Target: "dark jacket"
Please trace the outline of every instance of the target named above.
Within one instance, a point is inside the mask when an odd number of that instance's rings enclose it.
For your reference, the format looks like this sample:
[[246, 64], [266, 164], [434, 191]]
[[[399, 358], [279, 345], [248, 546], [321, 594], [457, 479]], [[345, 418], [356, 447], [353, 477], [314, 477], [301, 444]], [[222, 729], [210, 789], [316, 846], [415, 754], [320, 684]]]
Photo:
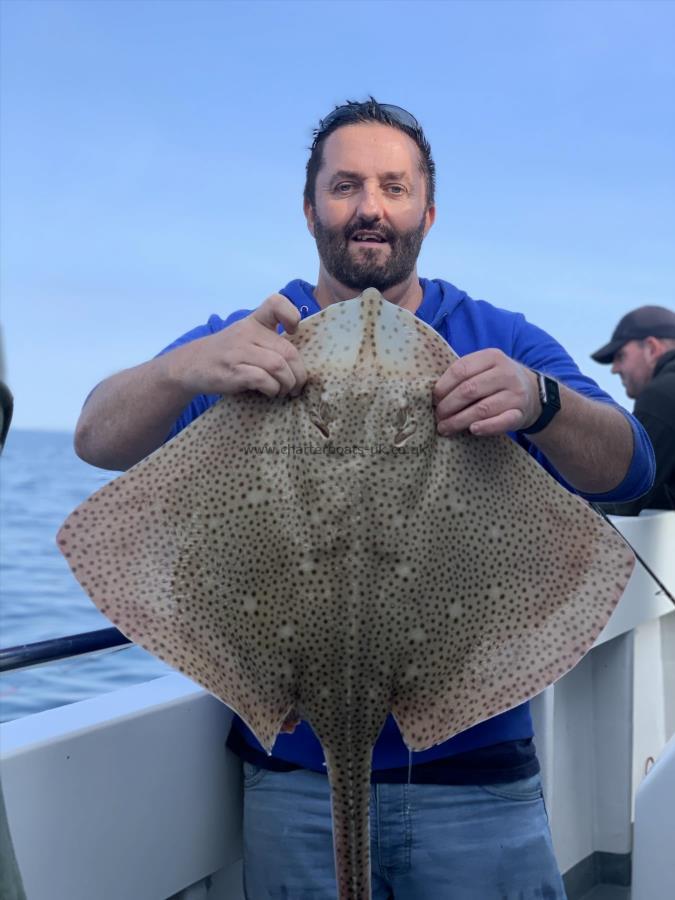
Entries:
[[605, 512], [620, 515], [636, 515], [643, 509], [675, 509], [675, 350], [671, 350], [661, 356], [654, 370], [652, 379], [637, 399], [634, 410], [634, 415], [644, 426], [653, 444], [656, 462], [656, 474], [653, 486], [649, 492], [638, 499], [624, 503], [601, 504]]

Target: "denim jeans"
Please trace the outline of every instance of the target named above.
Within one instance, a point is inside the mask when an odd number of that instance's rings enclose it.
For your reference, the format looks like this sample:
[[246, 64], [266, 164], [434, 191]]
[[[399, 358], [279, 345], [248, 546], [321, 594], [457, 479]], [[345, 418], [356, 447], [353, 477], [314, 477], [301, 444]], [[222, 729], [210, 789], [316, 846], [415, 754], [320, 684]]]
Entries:
[[[565, 900], [565, 893], [553, 851], [539, 775], [508, 784], [475, 786], [384, 784], [371, 786], [370, 815], [373, 900]], [[326, 776], [304, 770], [279, 774], [244, 763], [244, 876], [246, 900], [335, 900], [336, 894], [328, 782]]]

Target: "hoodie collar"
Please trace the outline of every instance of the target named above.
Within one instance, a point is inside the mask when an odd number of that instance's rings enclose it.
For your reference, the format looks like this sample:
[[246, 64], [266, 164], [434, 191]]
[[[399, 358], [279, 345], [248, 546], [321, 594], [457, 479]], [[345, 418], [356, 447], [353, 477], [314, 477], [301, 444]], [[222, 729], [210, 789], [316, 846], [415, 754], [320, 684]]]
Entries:
[[[422, 300], [416, 311], [416, 316], [436, 330], [440, 331], [443, 321], [459, 302], [466, 297], [465, 293], [459, 290], [449, 283], [438, 280], [431, 280], [419, 278], [423, 293]], [[281, 293], [292, 301], [301, 314], [302, 319], [321, 311], [314, 295], [314, 286], [303, 280], [295, 279], [282, 289]]]

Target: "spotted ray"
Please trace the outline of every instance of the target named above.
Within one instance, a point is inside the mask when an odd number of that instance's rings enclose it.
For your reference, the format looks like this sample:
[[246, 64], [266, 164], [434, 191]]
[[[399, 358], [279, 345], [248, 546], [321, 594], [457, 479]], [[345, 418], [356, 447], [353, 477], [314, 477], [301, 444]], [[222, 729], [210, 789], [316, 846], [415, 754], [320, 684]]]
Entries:
[[103, 612], [130, 638], [196, 681], [235, 710], [269, 750], [287, 716], [295, 711], [312, 725], [324, 750], [331, 790], [339, 900], [370, 898], [368, 799], [372, 748], [388, 713], [392, 712], [410, 750], [423, 750], [538, 693], [579, 662], [609, 618], [633, 568], [633, 556], [613, 530], [580, 499], [566, 492], [508, 437], [480, 439], [465, 434], [449, 438], [436, 434], [431, 395], [433, 383], [457, 356], [436, 332], [371, 289], [355, 300], [336, 304], [303, 322], [291, 340], [302, 354], [310, 379], [297, 399], [269, 399], [254, 393], [225, 398], [174, 439], [86, 501], [65, 521], [57, 540], [80, 583]]

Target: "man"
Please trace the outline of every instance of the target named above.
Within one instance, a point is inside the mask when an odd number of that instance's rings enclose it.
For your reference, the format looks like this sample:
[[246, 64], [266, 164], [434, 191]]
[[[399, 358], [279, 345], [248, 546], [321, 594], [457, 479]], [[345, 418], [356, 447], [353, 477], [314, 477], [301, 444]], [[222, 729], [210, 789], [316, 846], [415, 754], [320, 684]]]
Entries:
[[[316, 241], [320, 262], [316, 288], [296, 279], [250, 314], [242, 310], [223, 322], [218, 316], [178, 340], [157, 358], [102, 382], [87, 401], [77, 428], [76, 445], [80, 456], [98, 465], [126, 469], [184, 427], [223, 394], [253, 389], [270, 396], [298, 395], [307, 378], [301, 357], [278, 329], [294, 332], [300, 319], [375, 286], [391, 301], [431, 324], [462, 356], [437, 381], [433, 395], [439, 432], [450, 437], [467, 430], [476, 437], [509, 433], [557, 478], [589, 498], [627, 500], [648, 490], [654, 471], [644, 430], [586, 377], [553, 339], [518, 316], [472, 299], [445, 281], [419, 279], [415, 265], [422, 241], [434, 223], [434, 165], [428, 143], [416, 119], [403, 109], [371, 101], [341, 105], [319, 124], [307, 166], [304, 206], [308, 229]], [[373, 754], [372, 849], [374, 898], [484, 900], [508, 897], [565, 897], [554, 856], [542, 796], [528, 703], [522, 705], [415, 756], [412, 764], [394, 720], [389, 716]], [[306, 722], [290, 724], [269, 758], [243, 723], [236, 720], [228, 744], [243, 758], [245, 775], [244, 844], [246, 890], [248, 898], [335, 898], [335, 887], [328, 788], [320, 745]], [[546, 381], [533, 370], [541, 370], [561, 382]]]
[[628, 397], [635, 400], [634, 415], [644, 426], [652, 442], [656, 463], [656, 475], [652, 489], [637, 500], [625, 503], [602, 504], [604, 511], [619, 515], [636, 515], [643, 509], [675, 509], [675, 312], [660, 306], [643, 306], [625, 315], [614, 330], [610, 342], [591, 355], [600, 364], [612, 364], [611, 371], [620, 376]]

